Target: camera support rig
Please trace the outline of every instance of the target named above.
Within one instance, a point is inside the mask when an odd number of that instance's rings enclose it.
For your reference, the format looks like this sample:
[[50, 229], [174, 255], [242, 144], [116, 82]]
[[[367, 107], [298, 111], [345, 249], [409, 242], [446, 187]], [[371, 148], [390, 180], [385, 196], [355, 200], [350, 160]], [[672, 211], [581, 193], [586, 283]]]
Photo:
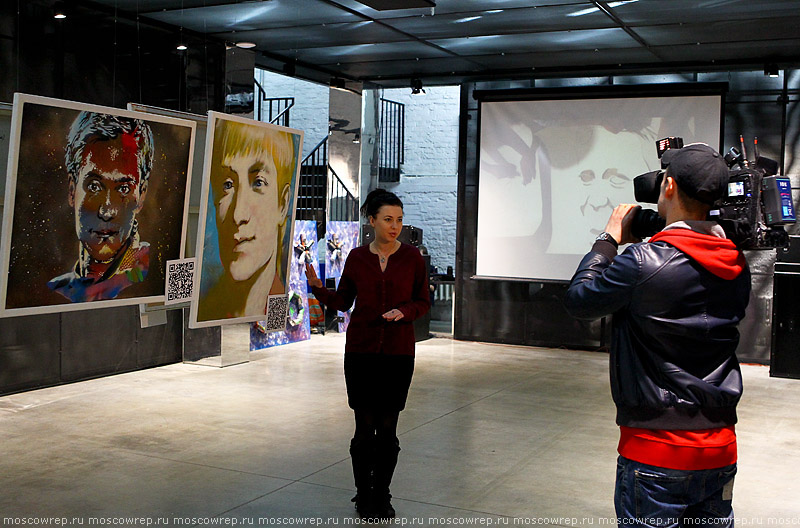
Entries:
[[724, 158], [730, 170], [727, 196], [722, 199], [719, 208], [711, 211], [711, 219], [716, 219], [725, 230], [727, 235], [742, 249], [767, 249], [788, 247], [789, 237], [783, 226], [797, 222], [792, 199], [790, 180], [786, 177], [777, 175], [779, 165], [775, 161], [759, 155], [757, 137], [754, 141], [755, 160], [753, 164], [747, 159], [743, 138], [740, 134], [741, 152], [732, 146]]

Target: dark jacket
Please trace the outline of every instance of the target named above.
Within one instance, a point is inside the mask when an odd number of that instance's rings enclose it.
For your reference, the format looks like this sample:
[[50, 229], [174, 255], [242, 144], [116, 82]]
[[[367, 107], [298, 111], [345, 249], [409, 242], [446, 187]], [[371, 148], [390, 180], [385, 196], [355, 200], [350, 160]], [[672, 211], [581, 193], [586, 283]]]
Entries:
[[750, 293], [750, 273], [743, 256], [728, 239], [672, 228], [657, 234], [650, 242], [631, 245], [619, 256], [611, 242], [598, 242], [583, 259], [573, 277], [566, 296], [566, 308], [574, 316], [585, 320], [613, 314], [610, 362], [612, 396], [617, 407], [617, 424], [630, 427], [671, 430], [696, 430], [728, 426], [736, 423], [736, 406], [742, 394], [741, 374], [735, 352], [739, 339], [737, 325], [744, 316]]
[[[385, 271], [381, 271], [379, 257], [370, 251], [368, 245], [353, 249], [348, 255], [337, 290], [333, 292], [324, 288], [311, 288], [314, 294], [321, 303], [340, 311], [346, 311], [355, 303], [346, 335], [345, 352], [350, 353], [380, 353], [392, 355], [415, 355], [415, 341], [413, 321], [425, 314], [430, 309], [430, 297], [428, 287], [428, 275], [425, 262], [418, 249], [408, 244], [402, 244], [400, 248], [388, 258]], [[381, 315], [395, 308], [400, 310], [404, 316], [398, 321], [387, 322]]]

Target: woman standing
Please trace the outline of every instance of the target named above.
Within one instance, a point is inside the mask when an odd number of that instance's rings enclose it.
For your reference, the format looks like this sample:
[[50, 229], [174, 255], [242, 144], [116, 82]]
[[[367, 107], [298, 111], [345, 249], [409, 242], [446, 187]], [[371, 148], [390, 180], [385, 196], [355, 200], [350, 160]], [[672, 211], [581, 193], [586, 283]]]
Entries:
[[339, 311], [346, 311], [356, 302], [346, 334], [344, 370], [349, 404], [355, 415], [355, 433], [350, 445], [350, 450], [357, 493], [353, 500], [360, 517], [394, 518], [395, 512], [390, 501], [389, 487], [400, 449], [396, 431], [400, 411], [404, 409], [414, 367], [415, 342], [413, 321], [426, 313], [430, 307], [427, 269], [420, 252], [413, 246], [397, 241], [402, 229], [403, 207], [401, 200], [393, 193], [378, 188], [368, 195], [361, 211], [375, 231], [375, 238], [370, 244], [353, 249], [346, 260], [338, 288], [335, 292], [325, 289], [311, 266], [306, 266], [309, 285], [320, 302]]

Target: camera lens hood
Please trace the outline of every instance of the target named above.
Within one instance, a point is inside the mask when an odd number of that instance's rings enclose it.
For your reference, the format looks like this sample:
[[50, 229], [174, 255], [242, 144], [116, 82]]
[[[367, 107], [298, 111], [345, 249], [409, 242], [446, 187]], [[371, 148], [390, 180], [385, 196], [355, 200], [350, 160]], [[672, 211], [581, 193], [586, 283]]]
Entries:
[[655, 170], [635, 177], [633, 181], [635, 198], [637, 202], [656, 204], [658, 201], [660, 191], [660, 187], [665, 170]]

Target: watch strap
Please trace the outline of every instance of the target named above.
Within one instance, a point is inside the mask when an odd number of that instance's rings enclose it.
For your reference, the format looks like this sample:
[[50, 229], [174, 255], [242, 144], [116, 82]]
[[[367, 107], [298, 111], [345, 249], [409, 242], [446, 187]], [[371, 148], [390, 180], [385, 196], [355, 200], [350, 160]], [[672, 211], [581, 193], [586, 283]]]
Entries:
[[613, 236], [607, 232], [603, 231], [605, 232], [600, 233], [596, 238], [595, 241], [605, 241], [611, 243], [617, 250], [619, 247], [619, 243], [615, 240]]

